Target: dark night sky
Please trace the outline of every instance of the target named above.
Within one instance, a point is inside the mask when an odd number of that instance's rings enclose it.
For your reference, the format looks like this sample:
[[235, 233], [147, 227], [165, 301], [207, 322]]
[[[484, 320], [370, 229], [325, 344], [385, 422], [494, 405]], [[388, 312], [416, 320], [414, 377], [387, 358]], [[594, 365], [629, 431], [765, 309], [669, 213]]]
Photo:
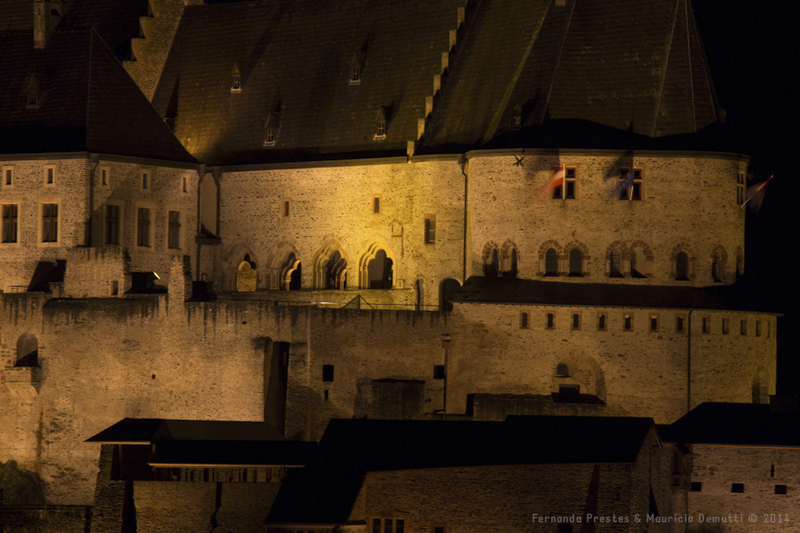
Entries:
[[735, 150], [753, 157], [750, 169], [754, 174], [754, 182], [762, 181], [774, 174], [775, 178], [770, 182], [761, 212], [747, 216], [745, 276], [739, 281], [742, 290], [754, 303], [753, 308], [786, 313], [778, 324], [778, 393], [800, 394], [800, 362], [796, 346], [800, 340], [797, 296], [800, 291], [800, 204], [800, 191], [795, 160], [800, 150], [798, 123], [800, 116], [800, 40], [797, 35], [800, 27], [800, 4], [786, 0], [694, 0], [693, 5], [721, 106], [727, 110], [727, 123], [735, 132]]

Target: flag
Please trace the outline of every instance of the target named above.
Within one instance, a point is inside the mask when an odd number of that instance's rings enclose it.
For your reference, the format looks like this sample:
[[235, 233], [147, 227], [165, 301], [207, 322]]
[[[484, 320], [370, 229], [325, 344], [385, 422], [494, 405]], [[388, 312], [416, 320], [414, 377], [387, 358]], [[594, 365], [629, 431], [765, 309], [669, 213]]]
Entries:
[[623, 181], [618, 181], [617, 185], [612, 190], [610, 194], [610, 198], [615, 199], [619, 198], [621, 193], [634, 185], [635, 170], [632, 168], [627, 170], [627, 175]]
[[748, 205], [749, 212], [754, 213], [760, 210], [765, 194], [767, 185], [774, 176], [771, 176], [763, 182], [753, 185], [747, 188], [745, 194], [745, 199], [741, 207], [743, 208]]
[[565, 173], [565, 166], [562, 164], [559, 168], [555, 170], [550, 180], [545, 184], [540, 187], [538, 191], [538, 195], [543, 199], [547, 197], [549, 192], [558, 187], [564, 185]]

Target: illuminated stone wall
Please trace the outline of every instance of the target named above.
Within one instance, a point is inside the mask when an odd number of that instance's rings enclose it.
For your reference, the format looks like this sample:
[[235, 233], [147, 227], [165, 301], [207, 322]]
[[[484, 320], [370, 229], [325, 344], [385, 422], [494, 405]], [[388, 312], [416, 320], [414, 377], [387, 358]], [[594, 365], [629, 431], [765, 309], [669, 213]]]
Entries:
[[[688, 531], [719, 531], [778, 532], [792, 529], [800, 499], [796, 477], [796, 473], [800, 462], [800, 450], [789, 448], [765, 448], [753, 446], [731, 446], [693, 445], [693, 472], [691, 480], [701, 484], [700, 490], [688, 492], [689, 513], [694, 519]], [[739, 523], [709, 523], [708, 519], [728, 519], [735, 518]], [[733, 483], [743, 483], [743, 493], [732, 493]], [[776, 494], [777, 485], [786, 486], [786, 494]], [[700, 513], [707, 517], [705, 522], [700, 522]]]
[[[741, 269], [743, 265], [745, 211], [736, 203], [738, 172], [746, 172], [747, 158], [727, 154], [635, 152], [634, 168], [641, 169], [643, 177], [643, 201], [624, 201], [610, 197], [618, 181], [620, 168], [630, 168], [630, 153], [610, 151], [585, 151], [561, 150], [548, 153], [536, 152], [485, 151], [467, 153], [469, 178], [468, 207], [468, 275], [483, 275], [483, 264], [496, 247], [501, 264], [511, 248], [517, 248], [520, 278], [539, 279], [544, 272], [543, 254], [552, 245], [560, 254], [560, 281], [577, 282], [707, 286], [715, 284], [711, 276], [712, 253], [720, 246], [726, 256], [723, 282], [729, 284], [736, 280], [737, 254], [741, 250]], [[551, 192], [541, 197], [538, 192], [553, 176], [554, 170], [562, 164], [575, 169], [577, 178], [576, 200], [553, 200]], [[609, 277], [608, 252], [615, 247], [621, 251], [624, 273], [629, 271], [629, 254], [632, 249], [637, 252], [637, 268], [649, 277]], [[576, 245], [589, 257], [584, 277], [567, 277], [569, 249]], [[675, 281], [674, 257], [682, 249], [689, 255], [690, 281]], [[514, 155], [523, 161], [518, 166]]]

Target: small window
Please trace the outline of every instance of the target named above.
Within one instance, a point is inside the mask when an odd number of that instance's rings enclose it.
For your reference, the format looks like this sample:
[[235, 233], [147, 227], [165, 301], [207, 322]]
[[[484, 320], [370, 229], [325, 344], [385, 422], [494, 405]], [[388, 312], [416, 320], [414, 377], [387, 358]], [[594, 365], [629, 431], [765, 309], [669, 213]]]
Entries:
[[769, 320], [766, 321], [767, 327], [767, 336], [768, 338], [771, 337], [772, 333], [771, 332], [771, 321]]
[[433, 378], [436, 379], [445, 379], [445, 366], [443, 365], [434, 365], [433, 372]]
[[684, 316], [676, 316], [676, 332], [683, 332], [684, 330], [684, 324], [685, 320]]
[[569, 253], [569, 277], [583, 277], [583, 255], [581, 251], [577, 248], [572, 248]]
[[631, 315], [624, 315], [623, 318], [623, 327], [624, 331], [632, 331], [633, 329], [633, 316]]
[[137, 209], [137, 246], [144, 247], [150, 247], [151, 214], [151, 210], [148, 208], [140, 208]]
[[372, 533], [382, 533], [381, 528], [381, 519], [379, 518], [373, 518], [372, 521]]
[[702, 490], [702, 483], [700, 482], [691, 482], [690, 489], [691, 492], [701, 492]]
[[731, 493], [744, 493], [744, 484], [742, 483], [733, 483], [731, 486]]
[[527, 312], [521, 312], [520, 315], [520, 328], [523, 329], [528, 329], [529, 327], [529, 313]]
[[241, 74], [237, 63], [235, 63], [231, 74], [232, 76], [231, 93], [237, 93], [241, 92], [242, 88], [241, 81]]
[[382, 140], [386, 138], [386, 117], [383, 108], [380, 109], [376, 117], [375, 129], [375, 133], [374, 140]]
[[689, 281], [689, 258], [687, 252], [682, 251], [677, 254], [675, 261], [675, 279], [679, 281]]
[[41, 103], [40, 90], [41, 75], [32, 73], [29, 77], [27, 91], [26, 109], [38, 109]]
[[372, 206], [372, 210], [374, 214], [379, 214], [381, 209], [381, 196], [379, 195], [374, 195], [373, 197]]
[[322, 368], [322, 382], [334, 382], [334, 365], [326, 364]]
[[710, 333], [710, 318], [708, 317], [702, 317], [702, 333], [706, 334]]
[[564, 172], [564, 176], [563, 185], [556, 186], [553, 190], [553, 199], [576, 199], [577, 187], [576, 169], [567, 167]]
[[110, 204], [106, 205], [105, 228], [106, 232], [105, 237], [105, 244], [110, 245], [120, 245], [121, 206]]
[[739, 172], [737, 175], [737, 192], [736, 201], [739, 206], [743, 205], [745, 200], [745, 173]]
[[546, 316], [546, 329], [554, 329], [555, 325], [554, 324], [554, 313], [547, 313]]
[[761, 322], [760, 320], [756, 320], [755, 323], [755, 335], [758, 336], [756, 337], [761, 336]]
[[572, 330], [579, 330], [581, 327], [581, 315], [577, 313], [573, 313], [575, 314], [572, 314]]
[[597, 329], [600, 331], [606, 331], [607, 329], [607, 318], [606, 314], [602, 313], [601, 312], [598, 316]]
[[425, 244], [431, 244], [435, 243], [436, 229], [436, 220], [434, 215], [430, 215], [425, 218], [424, 225], [424, 240]]
[[395, 519], [395, 529], [394, 533], [404, 533], [404, 519]]
[[2, 243], [18, 243], [18, 225], [19, 221], [18, 204], [4, 204], [2, 207]]
[[2, 181], [3, 187], [10, 188], [14, 186], [15, 176], [15, 168], [12, 166], [3, 166], [2, 169]]
[[351, 61], [349, 83], [351, 85], [356, 85], [360, 84], [361, 78], [361, 63], [358, 54], [356, 54]]
[[621, 253], [619, 250], [612, 250], [609, 257], [609, 276], [613, 278], [620, 278], [624, 277], [622, 270], [622, 266]]
[[552, 277], [558, 276], [558, 254], [554, 248], [548, 248], [545, 254], [545, 276]]
[[745, 336], [747, 335], [747, 319], [741, 319], [740, 322], [740, 335]]
[[639, 201], [643, 199], [643, 178], [641, 169], [621, 169], [618, 185], [620, 200]]
[[50, 186], [54, 186], [56, 182], [56, 171], [55, 166], [50, 165], [45, 167], [45, 185]]
[[559, 377], [569, 377], [569, 370], [567, 365], [563, 363], [561, 363], [557, 365], [556, 372], [556, 376]]
[[182, 191], [183, 193], [187, 193], [188, 191], [188, 178], [187, 176], [183, 176], [182, 179]]
[[780, 484], [774, 486], [774, 494], [779, 495], [786, 495], [787, 493], [787, 485]]
[[149, 190], [151, 186], [150, 177], [150, 176], [149, 172], [143, 172], [142, 175], [142, 189], [145, 190]]
[[173, 249], [182, 249], [181, 240], [181, 215], [180, 211], [168, 211], [168, 248]]
[[659, 320], [657, 315], [651, 315], [649, 321], [650, 331], [653, 332], [657, 332], [659, 329]]
[[283, 199], [282, 201], [281, 214], [282, 218], [286, 218], [290, 217], [290, 199]]
[[435, 526], [431, 529], [433, 529], [433, 533], [446, 533], [446, 529], [445, 526]]
[[723, 318], [722, 321], [722, 334], [726, 334], [725, 335], [729, 334], [729, 318]]
[[58, 243], [58, 237], [59, 205], [55, 203], [46, 203], [42, 205], [42, 237], [41, 242], [46, 243]]
[[100, 175], [100, 182], [101, 186], [106, 187], [109, 185], [109, 180], [110, 176], [109, 173], [109, 169], [106, 167], [102, 167], [99, 169]]

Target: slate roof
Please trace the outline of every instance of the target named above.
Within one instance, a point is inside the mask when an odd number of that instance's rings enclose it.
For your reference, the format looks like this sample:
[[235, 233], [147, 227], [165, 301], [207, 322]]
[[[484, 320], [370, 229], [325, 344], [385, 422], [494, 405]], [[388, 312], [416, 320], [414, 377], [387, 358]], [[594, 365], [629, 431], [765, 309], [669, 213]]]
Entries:
[[[0, 80], [0, 153], [10, 154], [84, 151], [194, 163], [195, 159], [184, 149], [158, 115], [95, 30], [57, 31], [52, 34], [45, 50], [34, 50], [32, 32], [13, 32], [0, 34], [0, 71], [4, 72]], [[32, 75], [39, 77], [41, 104], [35, 108], [27, 108], [28, 87]]]
[[699, 405], [671, 425], [659, 427], [659, 431], [664, 441], [686, 444], [709, 444], [755, 446], [800, 446], [800, 417], [798, 413], [772, 412], [770, 405], [707, 402]]
[[740, 291], [736, 286], [708, 287], [701, 288], [691, 287], [590, 283], [574, 283], [506, 278], [471, 277], [452, 297], [450, 301], [462, 303], [511, 303], [541, 305], [630, 307], [653, 308], [753, 310], [760, 303], [741, 298]]
[[106, 443], [149, 443], [162, 440], [187, 441], [281, 441], [285, 440], [282, 433], [265, 422], [188, 420], [154, 419], [145, 419], [125, 418], [94, 436], [90, 438], [85, 442]]
[[369, 471], [498, 465], [588, 463], [631, 463], [635, 461], [646, 436], [654, 424], [650, 418], [535, 416], [513, 416], [502, 422], [456, 421], [332, 420], [320, 442], [318, 458], [303, 469], [292, 473], [286, 479], [267, 518], [267, 523], [294, 523], [341, 524], [345, 522], [360, 489], [364, 474]]
[[[187, 6], [152, 103], [162, 117], [175, 118], [175, 134], [193, 155], [208, 165], [405, 155], [407, 142], [417, 138], [417, 121], [425, 116], [425, 98], [433, 96], [433, 78], [442, 72], [442, 55], [450, 51], [450, 31], [457, 28], [457, 9], [466, 3], [456, 0], [415, 0], [371, 2], [348, 0], [321, 3], [313, 0], [259, 0]], [[469, 3], [466, 27], [459, 30], [460, 42], [448, 58], [449, 65], [418, 153], [462, 151], [483, 146], [537, 146], [535, 136], [506, 136], [514, 130], [514, 109], [519, 109], [523, 131], [548, 122], [582, 121], [651, 138], [694, 133], [717, 122], [717, 102], [689, 0], [620, 0], [610, 4], [601, 0], [568, 0], [563, 8], [548, 0], [485, 0]], [[388, 111], [386, 140], [374, 141], [377, 112], [382, 107]], [[363, 57], [362, 79], [357, 86], [347, 83], [353, 57]], [[265, 126], [270, 115], [280, 124], [274, 146], [265, 146]], [[241, 70], [242, 92], [231, 92], [233, 65]]]

